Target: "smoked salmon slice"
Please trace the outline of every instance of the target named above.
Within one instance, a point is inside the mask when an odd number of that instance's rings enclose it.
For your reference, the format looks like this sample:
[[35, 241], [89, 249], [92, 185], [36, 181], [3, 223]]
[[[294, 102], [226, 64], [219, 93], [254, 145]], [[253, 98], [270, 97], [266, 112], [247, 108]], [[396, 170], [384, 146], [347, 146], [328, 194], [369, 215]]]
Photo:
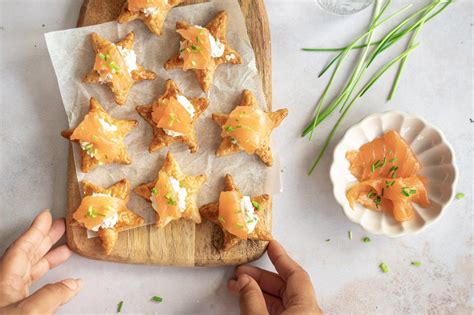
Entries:
[[389, 131], [381, 137], [377, 138], [370, 142], [361, 146], [359, 150], [355, 151], [351, 151], [346, 154], [346, 157], [350, 163], [350, 172], [360, 181], [383, 177], [393, 178], [402, 177], [407, 177], [418, 174], [421, 169], [421, 165], [409, 146], [396, 131]]
[[73, 217], [76, 221], [83, 225], [90, 230], [96, 229], [108, 218], [112, 217], [124, 208], [125, 204], [124, 200], [114, 197], [106, 195], [90, 195], [83, 198], [81, 203], [78, 209], [74, 212]]
[[274, 126], [272, 121], [265, 112], [260, 109], [247, 106], [237, 106], [230, 114], [228, 119], [222, 130], [222, 138], [231, 137], [236, 140], [241, 147], [249, 154], [254, 154], [257, 148], [263, 147], [264, 142], [268, 142], [271, 132]]
[[165, 218], [169, 218], [178, 219], [182, 217], [182, 213], [179, 208], [178, 203], [179, 197], [177, 193], [174, 189], [171, 183], [171, 179], [165, 172], [161, 171], [159, 173], [158, 179], [154, 187], [151, 191], [152, 193], [151, 197], [150, 197], [156, 211], [159, 214], [161, 222], [165, 220]]
[[430, 204], [428, 197], [426, 186], [426, 178], [419, 176], [412, 176], [405, 178], [384, 178], [370, 179], [357, 184], [350, 189], [347, 193], [347, 197], [350, 205], [353, 209], [355, 202], [359, 203], [365, 207], [370, 209], [379, 211], [384, 210], [389, 212], [392, 211], [394, 218], [398, 221], [406, 221], [413, 217], [413, 208], [411, 204], [413, 202], [424, 208], [428, 207]]
[[246, 222], [244, 211], [241, 206], [241, 201], [243, 197], [241, 193], [237, 191], [226, 191], [221, 193], [219, 199], [219, 210], [218, 208], [219, 215], [218, 219], [221, 224], [225, 230], [241, 239], [247, 239], [249, 231]]
[[124, 58], [115, 44], [111, 43], [102, 47], [98, 50], [95, 61], [94, 67], [93, 69], [98, 72], [102, 82], [109, 82], [118, 90], [130, 89], [134, 82], [133, 79], [128, 71]]
[[123, 147], [123, 141], [117, 126], [110, 122], [108, 115], [103, 115], [95, 113], [88, 113], [84, 118], [84, 119], [74, 130], [70, 138], [72, 140], [79, 140], [84, 150], [91, 156], [101, 161], [108, 160], [113, 160], [121, 154]]
[[177, 31], [184, 39], [183, 45], [180, 49], [180, 54], [182, 55], [184, 63], [183, 66], [183, 70], [196, 69], [201, 69], [199, 70], [207, 69], [212, 59], [212, 54], [210, 40], [210, 31], [204, 28], [196, 26], [191, 26], [185, 29], [178, 29]]
[[158, 103], [153, 105], [152, 119], [156, 124], [158, 128], [162, 128], [168, 130], [174, 131], [184, 135], [188, 135], [193, 132], [193, 128], [192, 124], [193, 120], [190, 114], [184, 107], [175, 97], [170, 97], [172, 98], [160, 100]]

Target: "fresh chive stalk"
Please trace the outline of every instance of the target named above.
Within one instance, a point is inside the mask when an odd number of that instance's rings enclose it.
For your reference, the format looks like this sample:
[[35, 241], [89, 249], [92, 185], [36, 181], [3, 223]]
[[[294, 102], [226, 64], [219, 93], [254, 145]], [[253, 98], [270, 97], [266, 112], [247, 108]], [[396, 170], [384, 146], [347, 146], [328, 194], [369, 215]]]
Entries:
[[370, 79], [353, 99], [345, 109], [331, 131], [317, 157], [310, 169], [308, 173], [310, 176], [318, 164], [325, 152], [336, 131], [348, 112], [354, 104], [356, 100], [362, 96], [377, 80], [381, 76], [392, 66], [401, 59], [409, 54], [419, 46], [415, 45], [405, 51], [400, 55], [396, 57], [389, 62], [385, 65]]

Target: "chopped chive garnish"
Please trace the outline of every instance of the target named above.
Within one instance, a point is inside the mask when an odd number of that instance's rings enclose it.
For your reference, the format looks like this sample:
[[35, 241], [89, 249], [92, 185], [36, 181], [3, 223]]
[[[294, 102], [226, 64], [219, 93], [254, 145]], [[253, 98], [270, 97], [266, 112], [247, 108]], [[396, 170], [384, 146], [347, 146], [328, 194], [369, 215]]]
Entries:
[[251, 224], [250, 223], [254, 222], [254, 219], [250, 219], [246, 221], [247, 224]]
[[244, 225], [240, 223], [237, 223], [236, 225], [239, 229], [243, 229], [244, 227]]
[[99, 138], [95, 135], [93, 135], [92, 138], [92, 140], [97, 141], [98, 139]]
[[98, 54], [100, 55], [98, 55], [101, 60], [105, 60], [106, 58], [104, 54], [100, 53]]
[[223, 129], [225, 129], [225, 131], [230, 132], [234, 131], [236, 129], [232, 126], [227, 126]]
[[352, 240], [353, 236], [353, 235], [352, 231], [348, 231], [348, 236], [349, 240]]
[[381, 203], [381, 197], [379, 196], [377, 196], [374, 201], [377, 208], [379, 208], [379, 207]]
[[363, 239], [362, 237], [362, 242], [367, 243], [371, 242], [371, 239], [368, 237], [364, 237]]
[[382, 188], [381, 195], [382, 196], [384, 196], [384, 189], [386, 188]]
[[218, 219], [219, 222], [224, 223], [225, 223], [225, 221], [223, 217], [221, 216], [219, 216]]
[[257, 211], [260, 211], [260, 203], [259, 203], [256, 201], [252, 201], [252, 204]]
[[153, 301], [160, 303], [163, 301], [162, 297], [158, 296], [154, 296], [150, 299]]
[[158, 191], [156, 187], [153, 187], [151, 190], [151, 191], [153, 195], [157, 195], [158, 193]]
[[375, 166], [373, 163], [371, 167], [371, 172], [374, 173], [375, 171]]
[[464, 198], [465, 196], [465, 194], [461, 192], [457, 192], [459, 193], [456, 193], [455, 198], [459, 200]]
[[412, 195], [416, 194], [416, 190], [415, 189], [411, 189], [407, 187], [402, 187], [401, 193], [405, 196], [408, 197]]
[[395, 181], [385, 181], [386, 187], [387, 188], [388, 188], [394, 185]]
[[388, 265], [385, 263], [381, 263], [379, 266], [379, 267], [383, 273], [388, 273], [389, 269], [388, 270]]
[[370, 199], [376, 196], [376, 193], [372, 190], [368, 193], [367, 197]]
[[393, 152], [391, 149], [388, 153], [388, 155], [391, 155]]
[[200, 41], [199, 36], [196, 36], [196, 42], [199, 43]]
[[324, 241], [328, 242], [331, 240], [329, 239], [327, 239]]
[[122, 309], [123, 305], [123, 301], [120, 301], [117, 306], [117, 313], [120, 313]]
[[242, 210], [238, 209], [237, 211], [236, 209], [234, 213], [237, 214], [242, 213]]
[[195, 53], [196, 53], [200, 52], [200, 48], [198, 46], [194, 45], [191, 46], [191, 51]]
[[399, 159], [396, 158], [394, 158], [390, 160], [390, 163], [393, 163], [397, 161]]
[[171, 115], [170, 113], [169, 122], [169, 126], [172, 127], [176, 119], [176, 115], [172, 113]]
[[413, 261], [412, 260], [411, 265], [418, 267], [421, 266], [421, 262], [417, 261]]
[[392, 179], [395, 178], [396, 174], [394, 171], [391, 176]]

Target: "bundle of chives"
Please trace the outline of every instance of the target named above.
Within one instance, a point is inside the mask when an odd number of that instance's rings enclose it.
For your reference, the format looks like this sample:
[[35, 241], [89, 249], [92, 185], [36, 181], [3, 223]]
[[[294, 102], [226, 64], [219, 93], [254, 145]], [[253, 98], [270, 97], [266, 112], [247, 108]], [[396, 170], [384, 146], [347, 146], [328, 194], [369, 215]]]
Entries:
[[[336, 48], [303, 48], [304, 51], [312, 51], [321, 52], [334, 51], [339, 52], [323, 69], [318, 77], [320, 77], [334, 65], [334, 69], [327, 85], [317, 104], [314, 117], [304, 130], [302, 136], [308, 135], [311, 140], [315, 128], [341, 105], [340, 110], [341, 115], [326, 140], [319, 154], [310, 169], [309, 174], [313, 172], [326, 150], [339, 125], [358, 98], [362, 97], [378, 79], [391, 67], [398, 62], [400, 63], [397, 73], [389, 94], [388, 100], [392, 99], [408, 56], [418, 45], [415, 41], [423, 25], [443, 11], [453, 0], [432, 0], [429, 4], [415, 12], [396, 25], [380, 40], [373, 42], [372, 37], [376, 28], [410, 8], [411, 4], [381, 20], [384, 13], [392, 1], [387, 0], [380, 10], [380, 1], [376, 0], [373, 17], [368, 30], [346, 47]], [[411, 32], [412, 36], [405, 51], [387, 63], [378, 70], [359, 91], [356, 96], [352, 97], [354, 91], [363, 77], [366, 70], [381, 53]], [[323, 108], [327, 94], [337, 74], [347, 55], [353, 50], [363, 48], [364, 50], [346, 85], [333, 101]], [[364, 45], [359, 43], [366, 38]]]

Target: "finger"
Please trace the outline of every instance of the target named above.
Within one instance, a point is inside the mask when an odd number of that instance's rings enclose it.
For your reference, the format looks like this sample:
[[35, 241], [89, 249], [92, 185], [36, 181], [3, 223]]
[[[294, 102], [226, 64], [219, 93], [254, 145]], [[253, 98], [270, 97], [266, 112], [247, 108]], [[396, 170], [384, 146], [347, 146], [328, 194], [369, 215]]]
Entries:
[[79, 279], [66, 279], [53, 284], [49, 284], [43, 287], [30, 296], [19, 303], [18, 306], [24, 313], [47, 314], [52, 314], [62, 305], [66, 303], [78, 293], [82, 287], [82, 281]]
[[237, 280], [237, 284], [239, 289], [240, 301], [240, 309], [242, 315], [264, 315], [268, 314], [268, 313], [262, 291], [260, 289], [256, 281], [251, 277], [247, 275], [240, 275]]
[[269, 258], [271, 260], [280, 276], [286, 281], [285, 291], [282, 296], [282, 300], [285, 307], [286, 308], [290, 306], [301, 305], [306, 305], [313, 308], [317, 305], [314, 290], [309, 276], [307, 272], [287, 254], [283, 247], [277, 242], [277, 241], [272, 240], [269, 245], [267, 250]]
[[279, 298], [264, 292], [263, 294], [265, 301], [267, 309], [268, 310], [270, 314], [281, 314], [285, 310], [283, 306], [282, 300]]
[[34, 261], [32, 261], [33, 264], [40, 260], [62, 236], [65, 231], [65, 224], [64, 219], [58, 219], [53, 222], [49, 231], [46, 237], [44, 237], [42, 242], [38, 247], [35, 253]]
[[237, 277], [243, 274], [246, 274], [252, 277], [258, 284], [263, 291], [268, 293], [274, 296], [281, 297], [285, 287], [285, 283], [280, 276], [272, 272], [267, 271], [257, 267], [249, 266], [238, 266], [235, 273]]
[[9, 250], [20, 250], [25, 252], [30, 259], [32, 259], [36, 250], [50, 230], [52, 222], [52, 218], [51, 214], [47, 208], [39, 214], [34, 220], [30, 228], [13, 243]]
[[269, 244], [267, 251], [269, 257], [271, 261], [278, 273], [284, 281], [287, 281], [289, 276], [293, 274], [298, 271], [304, 271], [301, 266], [297, 263], [289, 256], [285, 250], [276, 240], [272, 240]]
[[59, 265], [65, 261], [70, 257], [72, 253], [70, 249], [66, 245], [62, 245], [52, 250], [48, 253], [33, 266], [31, 270], [31, 281], [34, 282], [41, 278], [45, 273]]

